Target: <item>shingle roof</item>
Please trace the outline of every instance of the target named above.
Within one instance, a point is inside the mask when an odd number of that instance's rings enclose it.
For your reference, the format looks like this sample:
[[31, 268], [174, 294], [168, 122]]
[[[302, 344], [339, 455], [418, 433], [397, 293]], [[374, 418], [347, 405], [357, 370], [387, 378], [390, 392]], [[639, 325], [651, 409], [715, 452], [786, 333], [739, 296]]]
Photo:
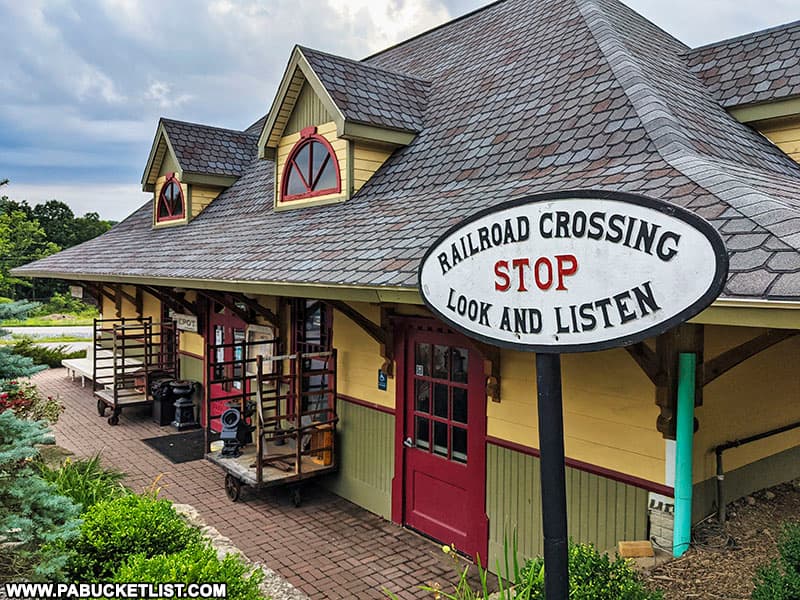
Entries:
[[258, 134], [251, 133], [162, 118], [161, 120], [181, 168], [186, 172], [214, 175], [241, 176], [256, 157]]
[[729, 108], [736, 106], [777, 100], [800, 95], [800, 20], [782, 26], [734, 38], [691, 50], [686, 55], [689, 68], [701, 78], [724, 107]]
[[302, 53], [346, 119], [361, 123], [416, 133], [423, 129], [429, 83], [418, 78], [375, 67], [365, 63], [332, 55], [300, 46]]
[[721, 233], [731, 256], [730, 276], [724, 294], [729, 297], [800, 298], [800, 167], [756, 132], [732, 119], [684, 63], [685, 46], [616, 0], [505, 0], [366, 59], [369, 65], [431, 82], [422, 130], [408, 146], [398, 149], [353, 198], [342, 204], [280, 212], [272, 211], [273, 163], [259, 160], [187, 227], [153, 230], [150, 202], [102, 237], [21, 268], [15, 272], [172, 278], [307, 283], [415, 288], [417, 265], [425, 251], [444, 229], [486, 206], [530, 194], [565, 189], [605, 189], [638, 193], [682, 205], [709, 220]]

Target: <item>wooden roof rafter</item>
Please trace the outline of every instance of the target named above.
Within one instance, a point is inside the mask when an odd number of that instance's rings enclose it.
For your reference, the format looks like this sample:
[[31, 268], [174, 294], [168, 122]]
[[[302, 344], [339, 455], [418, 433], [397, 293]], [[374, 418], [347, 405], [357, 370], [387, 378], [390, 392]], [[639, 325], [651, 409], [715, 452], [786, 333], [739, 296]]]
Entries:
[[380, 355], [385, 359], [380, 369], [390, 377], [394, 377], [394, 345], [393, 330], [389, 322], [390, 317], [389, 310], [381, 308], [381, 325], [377, 324], [344, 301], [338, 300], [325, 300], [325, 303], [344, 315], [358, 326], [380, 346]]

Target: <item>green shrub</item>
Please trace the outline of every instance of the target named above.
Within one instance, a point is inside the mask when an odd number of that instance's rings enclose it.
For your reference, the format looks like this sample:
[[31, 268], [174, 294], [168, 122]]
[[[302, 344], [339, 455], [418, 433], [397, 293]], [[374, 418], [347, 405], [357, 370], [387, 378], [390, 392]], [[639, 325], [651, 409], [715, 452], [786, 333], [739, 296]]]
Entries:
[[778, 538], [779, 559], [757, 571], [755, 579], [755, 586], [752, 596], [753, 600], [795, 600], [800, 598], [800, 523], [788, 523], [783, 526]]
[[44, 480], [54, 485], [60, 494], [68, 497], [81, 506], [84, 513], [96, 504], [102, 501], [118, 498], [128, 493], [125, 487], [120, 483], [125, 474], [115, 470], [102, 468], [98, 454], [89, 459], [75, 460], [68, 458], [57, 468], [51, 468], [43, 463], [39, 464], [40, 473]]
[[229, 554], [222, 560], [218, 558], [215, 550], [207, 543], [197, 543], [177, 553], [150, 557], [144, 554], [133, 555], [115, 572], [114, 582], [146, 582], [196, 583], [223, 583], [227, 585], [227, 600], [258, 600], [262, 597], [258, 587], [263, 579], [263, 572], [256, 570], [252, 571], [237, 555]]
[[57, 368], [61, 367], [61, 361], [65, 359], [86, 358], [86, 350], [80, 350], [69, 353], [67, 345], [59, 345], [54, 347], [50, 347], [43, 345], [36, 345], [35, 341], [31, 338], [25, 337], [16, 342], [13, 347], [13, 352], [18, 355], [28, 357], [37, 365], [45, 365], [51, 368]]
[[71, 546], [72, 553], [67, 569], [70, 580], [98, 581], [109, 578], [120, 564], [135, 554], [153, 556], [178, 552], [193, 544], [198, 543], [201, 538], [199, 530], [190, 526], [175, 510], [169, 501], [157, 499], [153, 496], [131, 495], [97, 503], [84, 514], [79, 537]]
[[95, 307], [87, 304], [81, 299], [75, 298], [68, 293], [60, 293], [56, 292], [48, 302], [37, 307], [30, 313], [33, 317], [54, 314], [96, 315], [98, 312]]
[[[569, 566], [570, 600], [657, 600], [663, 597], [661, 593], [647, 590], [640, 578], [625, 559], [618, 557], [612, 560], [607, 554], [601, 553], [590, 544], [580, 544], [570, 543], [569, 552]], [[522, 570], [515, 597], [520, 600], [544, 600], [544, 560], [540, 557], [526, 563]]]

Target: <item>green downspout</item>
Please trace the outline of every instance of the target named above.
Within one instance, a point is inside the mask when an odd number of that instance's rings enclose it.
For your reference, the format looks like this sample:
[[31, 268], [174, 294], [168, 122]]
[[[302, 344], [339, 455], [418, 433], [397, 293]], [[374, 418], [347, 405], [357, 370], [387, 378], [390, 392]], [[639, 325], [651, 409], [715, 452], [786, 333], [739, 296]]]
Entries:
[[693, 486], [693, 451], [696, 355], [692, 353], [680, 353], [679, 358], [676, 436], [675, 511], [674, 515], [673, 548], [674, 557], [681, 557], [688, 549], [691, 538], [692, 496]]

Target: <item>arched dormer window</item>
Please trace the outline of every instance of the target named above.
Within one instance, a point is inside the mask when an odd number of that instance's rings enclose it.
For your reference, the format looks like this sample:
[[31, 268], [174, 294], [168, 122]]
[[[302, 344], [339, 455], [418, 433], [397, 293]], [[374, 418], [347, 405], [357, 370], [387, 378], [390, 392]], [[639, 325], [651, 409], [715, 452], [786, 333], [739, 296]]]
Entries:
[[316, 127], [311, 127], [301, 131], [301, 138], [296, 144], [288, 156], [283, 173], [281, 189], [281, 199], [285, 201], [301, 199], [337, 193], [341, 192], [341, 183], [339, 166], [334, 150], [326, 139], [316, 133]]
[[185, 218], [185, 202], [182, 189], [180, 184], [174, 173], [169, 173], [160, 191], [157, 208], [157, 222], [161, 222]]

